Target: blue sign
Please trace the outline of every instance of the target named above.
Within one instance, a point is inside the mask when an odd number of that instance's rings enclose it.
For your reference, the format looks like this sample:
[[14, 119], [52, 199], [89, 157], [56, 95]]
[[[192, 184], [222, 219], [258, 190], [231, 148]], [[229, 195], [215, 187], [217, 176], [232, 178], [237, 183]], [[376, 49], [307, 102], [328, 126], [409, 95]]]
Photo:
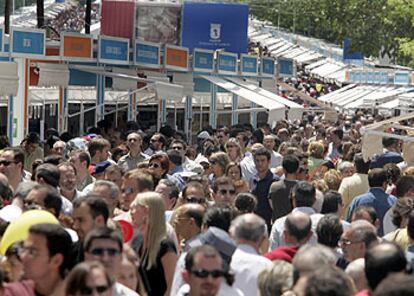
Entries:
[[217, 67], [218, 73], [223, 74], [237, 74], [237, 54], [229, 53], [219, 53], [218, 56]]
[[372, 84], [375, 83], [375, 72], [367, 72], [367, 82], [368, 84]]
[[99, 62], [111, 64], [129, 64], [129, 39], [121, 38], [109, 37], [99, 36], [99, 49], [98, 58]]
[[134, 60], [135, 64], [152, 68], [160, 68], [161, 66], [161, 62], [160, 45], [155, 43], [140, 41], [136, 41], [135, 43], [134, 56]]
[[0, 52], [4, 51], [4, 47], [3, 49], [4, 43], [4, 26], [0, 26]]
[[275, 72], [275, 63], [273, 59], [271, 58], [262, 58], [261, 63], [261, 74], [264, 76], [274, 76]]
[[188, 47], [190, 51], [196, 48], [201, 48], [213, 50], [219, 49], [223, 49], [228, 52], [241, 53], [246, 53], [248, 44], [247, 37], [249, 6], [244, 4], [239, 4], [197, 3], [185, 2], [183, 6], [182, 27], [182, 46]]
[[258, 71], [258, 60], [257, 56], [251, 56], [243, 54], [241, 56], [241, 74], [244, 75], [257, 75]]
[[193, 70], [196, 72], [206, 72], [210, 73], [214, 71], [214, 51], [198, 49], [194, 49], [193, 58]]
[[394, 77], [394, 84], [399, 85], [406, 85], [410, 84], [410, 74], [409, 72], [397, 71], [399, 72], [395, 72]]
[[45, 30], [35, 29], [11, 28], [11, 52], [13, 56], [20, 57], [29, 57], [27, 56], [36, 57], [45, 56]]
[[278, 75], [280, 76], [287, 77], [291, 77], [295, 76], [295, 67], [293, 59], [280, 58], [279, 57], [277, 61], [278, 71]]
[[346, 60], [363, 60], [364, 58], [363, 53], [359, 52], [352, 52], [351, 49], [351, 43], [350, 39], [345, 39], [343, 43], [343, 59]]
[[381, 72], [381, 76], [380, 83], [383, 84], [388, 84], [389, 82], [388, 73], [386, 72]]

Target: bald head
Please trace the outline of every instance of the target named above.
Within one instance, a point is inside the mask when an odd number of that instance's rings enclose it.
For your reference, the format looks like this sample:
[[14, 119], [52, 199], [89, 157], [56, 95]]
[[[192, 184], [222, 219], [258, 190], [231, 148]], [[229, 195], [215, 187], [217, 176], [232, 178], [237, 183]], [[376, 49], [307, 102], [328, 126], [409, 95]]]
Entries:
[[301, 245], [307, 242], [312, 234], [311, 227], [311, 218], [306, 214], [298, 211], [288, 215], [285, 221], [285, 228], [284, 232], [286, 243]]
[[177, 211], [177, 216], [185, 216], [191, 218], [193, 218], [197, 227], [201, 228], [203, 218], [205, 211], [205, 207], [199, 204], [193, 203], [189, 203], [181, 205]]
[[230, 233], [235, 240], [239, 243], [254, 243], [261, 242], [265, 238], [267, 234], [266, 229], [266, 224], [264, 220], [260, 217], [255, 214], [248, 213], [248, 214], [241, 215], [236, 218], [232, 221], [230, 229]]

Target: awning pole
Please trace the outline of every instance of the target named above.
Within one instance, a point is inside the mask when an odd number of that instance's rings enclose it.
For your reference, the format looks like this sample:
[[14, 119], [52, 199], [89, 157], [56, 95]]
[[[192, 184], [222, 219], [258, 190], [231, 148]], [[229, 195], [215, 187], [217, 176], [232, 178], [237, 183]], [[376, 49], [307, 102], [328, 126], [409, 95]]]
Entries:
[[238, 123], [238, 112], [235, 111], [238, 109], [238, 96], [235, 94], [233, 94], [232, 99], [232, 122], [231, 120], [232, 125], [234, 125]]

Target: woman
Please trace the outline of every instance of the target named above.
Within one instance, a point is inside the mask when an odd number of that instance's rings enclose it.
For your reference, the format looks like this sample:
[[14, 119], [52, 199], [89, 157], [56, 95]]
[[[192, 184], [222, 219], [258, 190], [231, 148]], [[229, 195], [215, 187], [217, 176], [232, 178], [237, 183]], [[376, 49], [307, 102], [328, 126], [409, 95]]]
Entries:
[[143, 237], [143, 242], [139, 252], [143, 271], [148, 280], [148, 284], [151, 290], [148, 293], [149, 296], [169, 295], [172, 283], [177, 257], [176, 248], [174, 242], [167, 237], [165, 217], [165, 207], [163, 199], [158, 193], [152, 192], [139, 193], [134, 201], [131, 205], [131, 216], [134, 226], [138, 228]]
[[91, 295], [112, 296], [112, 287], [114, 283], [113, 279], [102, 264], [98, 262], [83, 262], [74, 267], [67, 277], [66, 279], [65, 296], [78, 296]]
[[242, 175], [241, 170], [241, 168], [239, 164], [234, 162], [231, 162], [227, 165], [226, 170], [226, 176], [230, 178], [233, 182], [241, 180]]
[[226, 153], [222, 152], [216, 152], [211, 155], [209, 161], [211, 165], [213, 173], [209, 176], [210, 181], [212, 184], [214, 180], [225, 175], [226, 169], [226, 168], [230, 162], [230, 160]]
[[242, 159], [243, 158], [242, 149], [239, 142], [236, 138], [229, 138], [229, 139], [225, 145], [225, 149], [227, 154], [229, 157], [230, 161], [235, 162], [240, 162]]
[[184, 181], [180, 180], [175, 177], [168, 174], [169, 170], [169, 159], [166, 153], [158, 153], [153, 155], [152, 155], [149, 161], [148, 168], [148, 169], [154, 180], [154, 188], [156, 187], [161, 179], [167, 179], [173, 182], [180, 190], [182, 189], [184, 185]]
[[309, 169], [312, 173], [313, 170], [318, 168], [318, 166], [324, 162], [324, 150], [325, 152], [324, 146], [321, 142], [317, 141], [316, 141], [309, 143], [308, 152], [309, 157], [308, 160]]

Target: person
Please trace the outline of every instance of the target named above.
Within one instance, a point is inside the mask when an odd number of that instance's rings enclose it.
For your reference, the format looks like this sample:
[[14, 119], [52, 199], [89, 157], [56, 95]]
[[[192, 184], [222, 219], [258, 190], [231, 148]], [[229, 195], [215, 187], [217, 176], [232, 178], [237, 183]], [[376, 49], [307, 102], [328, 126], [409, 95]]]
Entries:
[[[24, 240], [22, 248], [20, 252], [20, 257], [23, 264], [25, 281], [10, 284], [6, 286], [4, 295], [17, 295], [21, 296], [26, 295], [61, 295], [63, 291], [63, 280], [67, 270], [71, 263], [71, 250], [72, 242], [69, 234], [65, 231], [63, 227], [57, 224], [43, 223], [30, 226], [28, 237]], [[23, 286], [31, 286], [31, 293], [27, 294], [13, 293]]]
[[205, 188], [201, 182], [195, 181], [191, 181], [187, 183], [187, 184], [183, 189], [181, 198], [179, 198], [175, 207], [177, 207], [176, 208], [185, 203], [197, 203], [206, 205], [207, 202]]
[[243, 155], [242, 153], [242, 149], [239, 142], [236, 138], [229, 138], [227, 142], [224, 144], [225, 150], [231, 162], [238, 163], [242, 160]]
[[143, 268], [143, 272], [148, 280], [148, 295], [169, 295], [172, 283], [174, 271], [177, 259], [177, 251], [174, 242], [167, 237], [165, 217], [165, 210], [163, 198], [157, 192], [147, 192], [145, 193], [139, 193], [131, 205], [131, 215], [133, 226], [143, 235], [143, 242], [139, 252]]
[[274, 262], [272, 267], [264, 270], [259, 274], [258, 279], [258, 287], [260, 296], [269, 296], [282, 295], [292, 289], [293, 283], [293, 265], [285, 261], [278, 260]]
[[223, 203], [233, 205], [236, 194], [236, 192], [233, 183], [230, 178], [223, 176], [214, 180], [213, 187], [212, 185], [214, 199], [217, 204]]
[[259, 148], [253, 153], [254, 162], [257, 173], [251, 180], [251, 193], [257, 197], [258, 205], [257, 203], [256, 213], [264, 219], [269, 229], [271, 224], [272, 214], [272, 209], [269, 203], [268, 198], [269, 190], [273, 182], [278, 181], [280, 177], [278, 177], [270, 171], [269, 167], [271, 156], [266, 148]]
[[216, 179], [225, 175], [226, 169], [226, 168], [230, 162], [230, 160], [226, 153], [222, 152], [216, 152], [211, 155], [209, 159], [209, 163], [211, 164], [213, 173], [209, 176], [211, 183], [213, 183]]
[[255, 211], [257, 204], [257, 199], [253, 194], [246, 192], [245, 193], [241, 193], [237, 194], [235, 199], [234, 201], [234, 205], [240, 215], [241, 214], [253, 213]]
[[328, 152], [327, 156], [329, 160], [330, 160], [334, 163], [336, 163], [338, 159], [342, 157], [343, 151], [342, 144], [342, 140], [344, 135], [344, 131], [340, 128], [335, 128], [329, 133], [330, 141], [328, 148]]
[[104, 174], [104, 180], [112, 182], [118, 186], [119, 190], [121, 190], [122, 182], [122, 178], [124, 174], [124, 173], [121, 168], [117, 165], [116, 164], [112, 164], [105, 169]]
[[63, 157], [64, 156], [65, 146], [66, 148], [66, 143], [64, 141], [60, 140], [59, 140], [55, 142], [52, 147], [52, 151], [51, 152], [55, 154], [59, 155]]
[[168, 222], [169, 222], [173, 213], [173, 210], [179, 197], [180, 191], [176, 185], [171, 181], [166, 179], [161, 179], [155, 189], [155, 192], [159, 193], [163, 198], [166, 210], [165, 213], [167, 223]]
[[86, 151], [82, 150], [75, 150], [70, 153], [69, 158], [69, 162], [73, 164], [76, 170], [77, 174], [77, 182], [76, 186], [78, 191], [83, 191], [87, 186], [95, 181], [95, 178], [91, 176], [91, 174], [89, 170], [88, 169], [91, 163], [91, 160], [89, 155]]
[[355, 172], [355, 167], [353, 163], [348, 161], [342, 161], [338, 166], [338, 170], [340, 174], [341, 174], [343, 178], [347, 177], [351, 177]]
[[230, 267], [235, 276], [235, 281], [233, 286], [238, 288], [246, 295], [258, 295], [258, 286], [257, 281], [259, 273], [265, 269], [272, 267], [272, 262], [268, 259], [260, 255], [260, 250], [263, 243], [266, 243], [268, 235], [265, 221], [257, 215], [250, 213], [252, 214], [244, 214], [235, 218], [232, 222], [229, 232], [237, 244], [237, 248], [232, 256]]
[[31, 172], [33, 162], [37, 159], [39, 159], [43, 160], [44, 158], [44, 154], [43, 149], [39, 146], [40, 140], [39, 136], [35, 133], [29, 133], [24, 139], [21, 144], [24, 154], [24, 169], [27, 171]]
[[96, 164], [104, 161], [108, 160], [109, 156], [109, 151], [111, 146], [109, 141], [104, 138], [99, 137], [101, 138], [95, 138], [90, 141], [88, 145], [88, 151], [90, 155], [91, 163], [89, 167], [89, 171], [92, 172]]
[[31, 175], [24, 171], [24, 155], [23, 151], [19, 148], [13, 147], [7, 147], [2, 150], [0, 154], [0, 173], [4, 174], [8, 179], [9, 184], [13, 190], [16, 190], [19, 184], [23, 182], [30, 181]]
[[216, 296], [218, 293], [226, 272], [221, 256], [215, 248], [209, 245], [205, 245], [192, 248], [185, 257], [185, 269], [183, 273], [183, 279], [189, 285], [190, 289], [187, 295], [190, 296]]
[[380, 226], [378, 231], [380, 236], [382, 236], [384, 232], [383, 229], [383, 220], [386, 213], [397, 200], [395, 196], [390, 195], [385, 192], [388, 182], [387, 174], [385, 170], [377, 168], [371, 170], [368, 175], [368, 179], [370, 190], [366, 193], [356, 197], [351, 203], [348, 211], [347, 220], [351, 222], [352, 214], [353, 210], [360, 205], [366, 205], [373, 206], [377, 214], [377, 216], [380, 221]]
[[397, 273], [393, 274], [392, 273], [386, 277], [377, 287], [374, 292], [374, 296], [414, 296], [413, 290], [414, 292], [414, 284], [412, 275], [408, 274]]
[[74, 267], [68, 275], [66, 279], [65, 292], [64, 296], [74, 296], [91, 295], [112, 296], [112, 287], [114, 283], [114, 279], [104, 267], [102, 264], [96, 261], [86, 262], [81, 263]]
[[382, 144], [384, 148], [385, 152], [379, 155], [375, 156], [371, 162], [371, 168], [383, 168], [385, 164], [389, 163], [393, 163], [397, 164], [404, 161], [403, 157], [401, 156], [400, 145], [400, 140], [388, 137], [383, 137], [382, 140]]
[[166, 179], [170, 180], [176, 184], [179, 188], [183, 187], [182, 179], [181, 181], [176, 178], [175, 177], [168, 174], [169, 170], [169, 159], [166, 153], [156, 153], [151, 156], [149, 160], [148, 171], [152, 176], [154, 181], [154, 186], [157, 186], [158, 182], [162, 179]]
[[354, 290], [348, 277], [345, 272], [336, 267], [328, 266], [324, 266], [311, 273], [307, 278], [304, 291], [304, 296], [354, 296]]
[[[91, 262], [98, 261], [102, 263], [106, 270], [111, 276], [116, 277], [120, 274], [123, 246], [122, 234], [117, 230], [113, 230], [105, 227], [98, 229], [94, 229], [89, 232], [84, 242], [84, 252], [85, 262]], [[138, 296], [137, 293], [116, 281], [112, 287], [112, 296]]]
[[342, 215], [343, 204], [341, 195], [336, 191], [332, 190], [329, 190], [324, 194], [322, 207], [321, 212], [321, 214], [327, 214], [332, 213], [338, 216], [339, 217], [343, 216]]
[[158, 153], [162, 152], [164, 147], [166, 143], [166, 140], [164, 135], [160, 133], [155, 133], [155, 134], [151, 136], [149, 145], [148, 149], [144, 151], [144, 154], [151, 156]]
[[270, 164], [270, 168], [274, 169], [281, 165], [282, 163], [282, 159], [283, 159], [282, 155], [275, 151], [274, 149], [276, 144], [275, 139], [276, 139], [275, 135], [271, 134], [267, 135], [265, 135], [263, 139], [263, 143], [264, 147], [268, 150], [271, 155]]
[[133, 201], [138, 193], [154, 190], [154, 183], [152, 175], [149, 174], [139, 169], [135, 169], [126, 173], [123, 177], [122, 181], [121, 192], [121, 198], [120, 202], [121, 209], [124, 213], [128, 213], [130, 209], [130, 206]]
[[[169, 162], [169, 169], [168, 174], [176, 179], [178, 185], [180, 190], [185, 186], [185, 182], [184, 179], [187, 175], [188, 177], [188, 172], [185, 172], [185, 171], [182, 164], [183, 164], [183, 159], [182, 154], [178, 151], [173, 149], [169, 149], [168, 151], [167, 149], [167, 154]], [[191, 173], [190, 172], [190, 176], [195, 174]]]
[[185, 244], [184, 249], [186, 249], [193, 238], [200, 234], [202, 230], [203, 217], [205, 213], [206, 209], [202, 205], [198, 204], [191, 203], [187, 203], [182, 205], [175, 210], [173, 224], [178, 238], [183, 240], [184, 244]]
[[346, 274], [351, 278], [355, 286], [356, 290], [356, 292], [360, 292], [368, 289], [368, 284], [367, 279], [365, 273], [365, 260], [364, 258], [360, 258], [353, 261], [348, 264], [345, 270]]
[[408, 218], [407, 229], [407, 233], [409, 240], [409, 244], [407, 248], [406, 249], [406, 257], [408, 262], [411, 266], [413, 269], [414, 265], [414, 210], [413, 210], [409, 213]]
[[269, 197], [272, 209], [272, 219], [275, 220], [281, 217], [286, 215], [292, 211], [291, 191], [297, 182], [296, 178], [296, 174], [299, 168], [300, 163], [298, 158], [294, 155], [287, 155], [283, 158], [282, 165], [283, 169], [285, 178], [281, 180], [274, 182], [271, 186], [269, 192]]
[[257, 143], [256, 143], [251, 146], [251, 152], [246, 152], [243, 158], [240, 162], [240, 165], [242, 172], [243, 179], [250, 181], [257, 173], [253, 157], [254, 152], [258, 149], [260, 148], [264, 148], [263, 144]]
[[231, 179], [234, 182], [240, 181], [242, 177], [241, 168], [239, 164], [232, 162], [230, 162], [227, 167], [226, 170], [225, 175]]
[[142, 145], [142, 139], [139, 133], [135, 132], [131, 132], [127, 137], [127, 147], [129, 148], [129, 152], [118, 160], [118, 166], [126, 172], [131, 170], [136, 169], [138, 164], [148, 159], [150, 157], [143, 153], [141, 149]]
[[312, 222], [310, 218], [307, 214], [300, 212], [296, 212], [288, 215], [285, 220], [284, 231], [284, 239], [287, 245], [276, 248], [269, 252], [263, 255], [267, 258], [273, 261], [278, 260], [283, 260], [291, 263], [295, 255], [299, 249], [302, 245], [306, 244], [312, 235]]
[[322, 163], [324, 162], [324, 155], [325, 149], [323, 143], [318, 141], [314, 141], [309, 144], [308, 151], [307, 151], [309, 156], [308, 161], [308, 166], [310, 173], [310, 175], [314, 176], [318, 176], [317, 171]]
[[218, 144], [220, 145], [220, 150], [222, 151], [226, 151], [225, 146], [228, 142], [230, 138], [230, 132], [229, 128], [225, 127], [222, 127], [217, 130], [216, 136], [218, 140]]
[[82, 193], [77, 190], [76, 187], [76, 169], [73, 164], [72, 164], [68, 162], [61, 162], [57, 167], [59, 170], [60, 176], [59, 180], [59, 184], [60, 194], [70, 201], [72, 201], [82, 196]]
[[114, 217], [115, 209], [116, 209], [119, 202], [120, 195], [120, 191], [117, 185], [112, 182], [104, 180], [99, 180], [94, 183], [93, 191], [92, 189], [90, 196], [96, 196], [101, 198], [107, 203], [109, 211], [109, 218], [113, 218]]
[[186, 155], [186, 151], [192, 147], [187, 147], [187, 145], [184, 140], [179, 139], [175, 139], [171, 141], [169, 149], [175, 150], [179, 152], [183, 159], [183, 161], [182, 165], [184, 169], [187, 173], [190, 172], [195, 174], [199, 174], [203, 173], [203, 166], [197, 163]]

